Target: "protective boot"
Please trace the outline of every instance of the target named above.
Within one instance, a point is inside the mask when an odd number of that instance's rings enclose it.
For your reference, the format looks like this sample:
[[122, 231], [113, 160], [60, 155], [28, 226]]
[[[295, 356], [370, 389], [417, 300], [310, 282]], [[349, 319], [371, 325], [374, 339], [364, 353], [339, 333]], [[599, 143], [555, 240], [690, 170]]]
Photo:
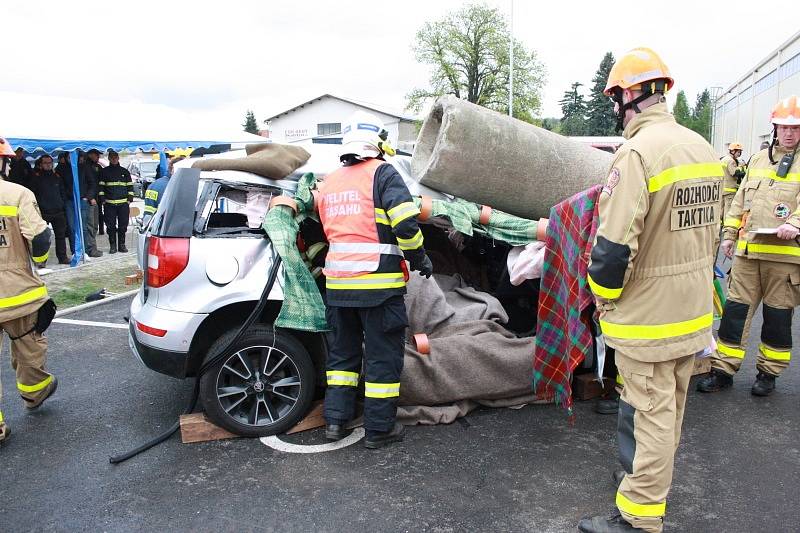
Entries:
[[631, 526], [628, 522], [624, 520], [620, 514], [616, 514], [610, 518], [600, 517], [582, 518], [578, 525], [578, 531], [585, 533], [615, 533], [645, 531]]
[[325, 431], [325, 436], [327, 440], [334, 441], [338, 441], [342, 439], [347, 436], [348, 432], [344, 424], [327, 424]]
[[775, 382], [776, 376], [765, 372], [759, 372], [757, 375], [756, 380], [751, 389], [751, 394], [758, 396], [769, 396], [775, 391]]
[[117, 245], [116, 234], [111, 232], [108, 233], [109, 245], [110, 245], [109, 254], [113, 254], [117, 253]]
[[24, 402], [25, 408], [29, 410], [33, 410], [39, 408], [43, 402], [55, 393], [57, 388], [58, 383], [57, 379], [54, 375], [52, 380], [44, 390], [41, 396], [35, 400], [31, 401], [27, 400], [23, 398]]
[[118, 251], [121, 253], [127, 253], [128, 251], [125, 242], [126, 235], [125, 232], [118, 232]]
[[0, 443], [1, 443], [7, 439], [10, 435], [10, 430], [6, 424], [4, 422], [0, 422]]
[[616, 415], [619, 410], [619, 397], [602, 397], [595, 400], [594, 410], [596, 413], [606, 415]]
[[369, 434], [365, 440], [365, 447], [369, 449], [376, 449], [384, 447], [392, 443], [403, 441], [405, 429], [403, 425], [396, 422], [392, 430], [388, 432]]
[[624, 478], [626, 474], [626, 471], [622, 469], [618, 469], [620, 470], [616, 470], [612, 473], [612, 477], [614, 484], [614, 486], [618, 488]]
[[732, 376], [719, 369], [712, 368], [711, 373], [699, 381], [697, 385], [697, 390], [704, 393], [715, 392], [731, 387], [733, 382]]

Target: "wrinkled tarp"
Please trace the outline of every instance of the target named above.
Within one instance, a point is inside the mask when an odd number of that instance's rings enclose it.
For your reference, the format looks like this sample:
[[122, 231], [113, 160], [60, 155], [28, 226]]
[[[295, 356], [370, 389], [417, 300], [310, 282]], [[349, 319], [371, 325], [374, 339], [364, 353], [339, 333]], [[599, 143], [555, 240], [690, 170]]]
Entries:
[[534, 347], [532, 338], [518, 338], [501, 325], [508, 321], [508, 316], [499, 301], [489, 294], [467, 287], [458, 275], [454, 277], [435, 275], [430, 280], [412, 273], [407, 289], [406, 304], [409, 314], [409, 335], [424, 333], [429, 337], [430, 354], [421, 354], [408, 342], [405, 348], [404, 366], [401, 381], [398, 417], [405, 423], [435, 424], [451, 422], [479, 405], [512, 406], [529, 403], [537, 399], [530, 389], [530, 360]]

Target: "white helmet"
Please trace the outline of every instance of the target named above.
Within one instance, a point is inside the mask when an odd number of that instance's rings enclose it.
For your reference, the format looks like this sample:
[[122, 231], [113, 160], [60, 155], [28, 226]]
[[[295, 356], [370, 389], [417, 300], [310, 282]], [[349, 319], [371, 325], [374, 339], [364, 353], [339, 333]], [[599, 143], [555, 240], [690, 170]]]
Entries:
[[387, 135], [383, 123], [376, 115], [358, 110], [347, 119], [342, 130], [343, 136], [340, 154], [340, 161], [350, 154], [362, 159], [381, 157], [384, 153], [381, 147], [385, 140], [380, 135]]

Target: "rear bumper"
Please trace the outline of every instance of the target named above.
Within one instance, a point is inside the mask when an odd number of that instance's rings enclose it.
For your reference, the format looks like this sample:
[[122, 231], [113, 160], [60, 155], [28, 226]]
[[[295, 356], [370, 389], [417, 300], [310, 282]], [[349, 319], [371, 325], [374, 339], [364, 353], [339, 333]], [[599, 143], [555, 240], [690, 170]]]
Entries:
[[[190, 362], [190, 346], [199, 326], [208, 314], [184, 313], [160, 309], [155, 306], [141, 303], [141, 297], [137, 294], [131, 303], [129, 327], [129, 345], [134, 355], [148, 368], [157, 372], [181, 379], [186, 378]], [[160, 337], [143, 332], [136, 327], [136, 322], [166, 330], [166, 335]]]
[[146, 367], [157, 372], [176, 378], [182, 379], [186, 377], [189, 359], [188, 352], [172, 352], [164, 350], [160, 350], [143, 344], [136, 338], [136, 331], [132, 319], [129, 325], [129, 345], [131, 350], [140, 362]]

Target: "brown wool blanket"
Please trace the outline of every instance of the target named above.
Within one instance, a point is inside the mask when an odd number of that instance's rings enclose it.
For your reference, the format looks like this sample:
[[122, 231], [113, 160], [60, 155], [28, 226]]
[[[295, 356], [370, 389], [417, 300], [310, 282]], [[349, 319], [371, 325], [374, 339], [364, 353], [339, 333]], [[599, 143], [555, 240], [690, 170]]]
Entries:
[[[436, 276], [426, 279], [412, 273], [406, 298], [409, 320], [409, 326], [401, 384], [401, 393], [398, 419], [407, 424], [426, 424], [449, 423], [480, 405], [495, 407], [505, 407], [531, 403], [537, 399], [531, 389], [531, 361], [534, 345], [532, 338], [518, 338], [501, 325], [509, 320], [499, 301], [487, 293], [477, 291], [465, 285], [459, 276]], [[430, 354], [419, 354], [409, 338], [416, 333], [426, 333], [430, 341]]]

